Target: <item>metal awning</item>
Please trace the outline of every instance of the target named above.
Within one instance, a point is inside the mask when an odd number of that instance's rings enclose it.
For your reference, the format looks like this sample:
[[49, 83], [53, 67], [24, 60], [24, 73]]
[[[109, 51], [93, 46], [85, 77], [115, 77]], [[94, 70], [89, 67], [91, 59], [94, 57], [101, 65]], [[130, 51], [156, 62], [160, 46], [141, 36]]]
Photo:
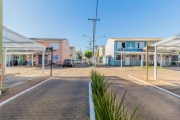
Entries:
[[[42, 74], [44, 74], [44, 59], [45, 51], [46, 47], [42, 45], [19, 34], [5, 27], [3, 27], [3, 36], [2, 43], [3, 49], [2, 47], [3, 51], [3, 66], [2, 71], [3, 75], [6, 75], [6, 60], [7, 54], [34, 54], [36, 51], [36, 53], [41, 51], [42, 53]], [[33, 61], [33, 58], [32, 59]], [[33, 64], [32, 65], [33, 67]]]
[[3, 48], [7, 48], [7, 50], [45, 50], [45, 46], [42, 45], [23, 36], [5, 27], [3, 27]]
[[[116, 53], [129, 54], [146, 54], [146, 52], [142, 52], [132, 51], [115, 51]], [[157, 54], [170, 55], [176, 55], [178, 53], [168, 52], [158, 52]], [[149, 54], [154, 54], [154, 52], [149, 52]]]
[[176, 51], [180, 51], [180, 34], [177, 35], [166, 39], [165, 39], [161, 41], [155, 43], [151, 45], [148, 46], [157, 46], [157, 49], [160, 50], [169, 50]]

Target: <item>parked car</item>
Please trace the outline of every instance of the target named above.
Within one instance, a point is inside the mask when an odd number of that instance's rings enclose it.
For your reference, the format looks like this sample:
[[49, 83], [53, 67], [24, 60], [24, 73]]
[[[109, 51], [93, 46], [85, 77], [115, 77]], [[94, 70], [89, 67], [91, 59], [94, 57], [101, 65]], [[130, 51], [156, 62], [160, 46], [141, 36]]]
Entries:
[[71, 67], [75, 66], [75, 62], [74, 59], [65, 59], [62, 66], [63, 67], [68, 66], [66, 67]]
[[75, 64], [79, 64], [81, 62], [77, 59], [75, 59]]

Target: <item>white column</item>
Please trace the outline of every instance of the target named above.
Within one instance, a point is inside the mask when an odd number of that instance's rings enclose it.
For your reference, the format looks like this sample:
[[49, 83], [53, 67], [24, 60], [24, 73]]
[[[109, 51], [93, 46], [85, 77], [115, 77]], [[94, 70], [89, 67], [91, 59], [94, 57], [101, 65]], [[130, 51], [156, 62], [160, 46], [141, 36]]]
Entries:
[[157, 77], [157, 46], [155, 46], [154, 57], [154, 78], [156, 81]]
[[11, 54], [9, 54], [8, 58], [9, 56], [8, 63], [9, 68], [10, 66], [10, 62]]
[[121, 68], [122, 66], [122, 51], [121, 53]]
[[32, 55], [32, 68], [33, 66], [33, 53]]
[[6, 75], [6, 56], [7, 48], [3, 48], [3, 65], [2, 74], [5, 75]]
[[161, 53], [161, 57], [160, 66], [162, 69], [163, 59], [163, 55]]
[[44, 61], [45, 51], [43, 47], [42, 56], [42, 76], [44, 73]]
[[141, 54], [141, 69], [143, 66], [143, 54]]

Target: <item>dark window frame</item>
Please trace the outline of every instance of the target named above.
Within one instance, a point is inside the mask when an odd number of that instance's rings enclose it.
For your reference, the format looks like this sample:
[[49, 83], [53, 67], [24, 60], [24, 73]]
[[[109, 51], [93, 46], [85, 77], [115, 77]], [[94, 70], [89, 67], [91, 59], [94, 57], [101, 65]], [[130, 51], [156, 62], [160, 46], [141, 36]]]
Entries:
[[[121, 55], [120, 54], [116, 54], [116, 59], [114, 60], [119, 61], [121, 60]], [[122, 54], [122, 61], [124, 61], [124, 56]], [[117, 58], [117, 56], [118, 56], [118, 57]]]

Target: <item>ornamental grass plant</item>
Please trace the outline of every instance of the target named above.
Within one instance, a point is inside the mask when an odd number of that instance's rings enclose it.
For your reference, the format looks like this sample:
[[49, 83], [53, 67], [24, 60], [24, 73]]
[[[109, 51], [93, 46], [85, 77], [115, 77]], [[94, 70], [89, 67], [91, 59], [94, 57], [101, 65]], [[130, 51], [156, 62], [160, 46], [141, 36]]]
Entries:
[[133, 111], [130, 113], [127, 108], [127, 104], [126, 106], [124, 103], [126, 92], [124, 94], [120, 102], [116, 101], [117, 93], [112, 91], [108, 91], [108, 89], [110, 85], [105, 78], [105, 76], [100, 74], [99, 72], [95, 71], [92, 70], [90, 76], [92, 81], [91, 86], [92, 84], [92, 97], [93, 99], [95, 112], [96, 120], [139, 120], [139, 114], [137, 113], [139, 106], [135, 107], [133, 105]]

